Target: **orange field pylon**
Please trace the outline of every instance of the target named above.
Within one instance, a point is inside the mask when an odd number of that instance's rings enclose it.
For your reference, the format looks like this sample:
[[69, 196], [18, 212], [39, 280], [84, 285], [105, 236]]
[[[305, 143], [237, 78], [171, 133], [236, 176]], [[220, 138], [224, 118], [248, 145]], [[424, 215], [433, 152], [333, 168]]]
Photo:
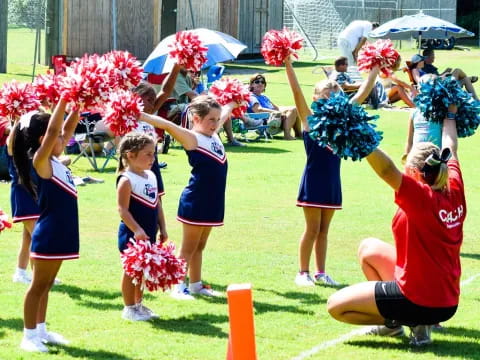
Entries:
[[227, 294], [229, 310], [230, 330], [226, 360], [257, 360], [256, 350], [254, 324], [252, 289], [251, 284], [233, 284], [228, 286], [227, 290]]

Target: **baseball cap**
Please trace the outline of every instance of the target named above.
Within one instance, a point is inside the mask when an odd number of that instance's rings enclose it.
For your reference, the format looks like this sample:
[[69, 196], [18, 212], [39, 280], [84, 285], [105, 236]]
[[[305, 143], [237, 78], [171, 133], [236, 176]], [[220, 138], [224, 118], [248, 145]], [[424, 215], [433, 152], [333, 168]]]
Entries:
[[425, 58], [425, 57], [418, 54], [414, 54], [416, 55], [413, 55], [411, 59], [411, 63], [418, 63], [424, 60]]

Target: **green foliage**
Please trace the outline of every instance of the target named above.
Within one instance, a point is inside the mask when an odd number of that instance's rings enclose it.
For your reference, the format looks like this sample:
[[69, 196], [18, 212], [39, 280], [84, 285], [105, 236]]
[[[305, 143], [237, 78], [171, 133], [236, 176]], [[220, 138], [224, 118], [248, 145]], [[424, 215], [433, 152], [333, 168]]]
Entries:
[[9, 25], [12, 25], [30, 28], [32, 29], [43, 28], [45, 27], [45, 0], [8, 0], [8, 19]]

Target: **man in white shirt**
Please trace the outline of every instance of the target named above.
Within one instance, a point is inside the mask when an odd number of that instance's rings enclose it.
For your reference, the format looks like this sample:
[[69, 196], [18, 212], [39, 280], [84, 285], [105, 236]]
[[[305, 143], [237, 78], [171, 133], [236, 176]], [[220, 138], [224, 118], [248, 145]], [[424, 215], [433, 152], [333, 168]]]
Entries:
[[380, 25], [376, 22], [372, 23], [368, 21], [356, 20], [348, 25], [338, 36], [338, 45], [342, 56], [345, 56], [348, 60], [348, 64], [356, 64], [357, 55], [359, 51], [366, 41], [369, 33]]

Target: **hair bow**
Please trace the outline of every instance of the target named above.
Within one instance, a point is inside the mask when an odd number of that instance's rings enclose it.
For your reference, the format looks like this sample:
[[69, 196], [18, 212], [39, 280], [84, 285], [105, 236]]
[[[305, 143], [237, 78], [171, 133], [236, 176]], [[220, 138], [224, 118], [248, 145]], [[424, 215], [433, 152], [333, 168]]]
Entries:
[[445, 163], [446, 165], [447, 161], [451, 158], [451, 152], [449, 148], [444, 148], [441, 152], [439, 156], [436, 152], [433, 152], [426, 158], [425, 163], [421, 171], [426, 173], [431, 172], [434, 170], [438, 170], [438, 168], [440, 164]]

